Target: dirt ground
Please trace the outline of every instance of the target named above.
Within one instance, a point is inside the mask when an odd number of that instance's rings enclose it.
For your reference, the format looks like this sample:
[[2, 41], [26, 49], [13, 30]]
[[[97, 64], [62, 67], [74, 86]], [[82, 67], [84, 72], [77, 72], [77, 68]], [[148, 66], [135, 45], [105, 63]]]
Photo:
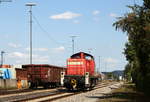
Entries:
[[141, 92], [138, 92], [136, 89], [134, 84], [130, 83], [125, 83], [121, 88], [113, 90], [111, 93], [107, 94], [104, 95], [106, 96], [99, 97], [98, 101], [96, 102], [150, 102], [150, 97], [149, 97], [145, 95]]

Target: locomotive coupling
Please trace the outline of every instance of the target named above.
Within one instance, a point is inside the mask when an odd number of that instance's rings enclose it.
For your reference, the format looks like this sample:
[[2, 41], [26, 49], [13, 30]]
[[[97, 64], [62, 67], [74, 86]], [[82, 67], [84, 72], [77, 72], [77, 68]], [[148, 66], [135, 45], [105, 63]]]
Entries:
[[77, 80], [73, 79], [71, 79], [71, 84], [73, 88], [76, 88], [77, 84]]

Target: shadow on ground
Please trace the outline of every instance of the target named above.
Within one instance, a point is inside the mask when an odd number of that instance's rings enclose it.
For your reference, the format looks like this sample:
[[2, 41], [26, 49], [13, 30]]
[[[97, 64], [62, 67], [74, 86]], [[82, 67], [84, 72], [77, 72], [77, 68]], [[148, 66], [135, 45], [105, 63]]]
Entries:
[[[106, 94], [99, 93], [98, 92], [97, 96], [88, 96], [88, 98], [96, 98], [99, 100], [96, 102], [150, 102], [150, 98], [146, 96], [144, 96], [144, 94], [136, 92], [112, 92], [114, 93]], [[99, 97], [98, 95], [99, 94]]]

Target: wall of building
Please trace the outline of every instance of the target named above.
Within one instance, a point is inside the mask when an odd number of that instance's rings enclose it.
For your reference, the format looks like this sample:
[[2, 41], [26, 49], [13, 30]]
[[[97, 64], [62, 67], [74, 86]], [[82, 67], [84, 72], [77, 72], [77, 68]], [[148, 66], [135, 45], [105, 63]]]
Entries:
[[[18, 83], [17, 85], [18, 81], [15, 79], [0, 79], [0, 89], [17, 89], [18, 87]], [[20, 80], [21, 84], [20, 88], [28, 88], [28, 84], [27, 80], [21, 80], [21, 82]]]
[[[10, 78], [6, 78], [0, 77], [0, 89], [9, 89], [24, 88], [28, 88], [27, 72], [25, 69], [22, 69], [22, 65], [12, 65], [14, 66], [7, 65], [3, 65], [4, 68], [3, 69], [7, 69], [12, 73], [8, 73], [12, 75], [11, 76]], [[1, 69], [2, 71], [2, 68], [0, 68]]]
[[0, 88], [3, 89], [8, 89], [17, 88], [17, 81], [14, 79], [0, 79]]

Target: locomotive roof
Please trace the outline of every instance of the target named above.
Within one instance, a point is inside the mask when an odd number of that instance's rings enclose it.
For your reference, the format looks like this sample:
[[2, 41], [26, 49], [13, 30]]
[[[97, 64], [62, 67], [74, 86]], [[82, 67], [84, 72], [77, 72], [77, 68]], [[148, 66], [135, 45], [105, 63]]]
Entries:
[[71, 58], [79, 55], [82, 53], [86, 56], [89, 56], [94, 59], [94, 57], [90, 54], [83, 52], [78, 52], [80, 53], [76, 53], [71, 56]]

